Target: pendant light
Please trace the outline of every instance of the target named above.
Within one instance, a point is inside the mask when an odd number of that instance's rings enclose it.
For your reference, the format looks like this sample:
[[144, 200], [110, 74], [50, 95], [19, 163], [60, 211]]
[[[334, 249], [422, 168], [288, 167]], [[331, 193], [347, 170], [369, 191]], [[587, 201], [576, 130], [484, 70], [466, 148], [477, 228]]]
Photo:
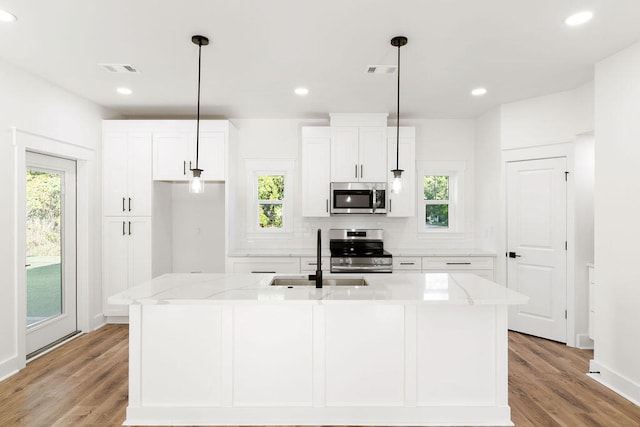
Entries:
[[391, 39], [391, 45], [398, 48], [397, 71], [397, 112], [396, 141], [396, 168], [392, 170], [394, 178], [392, 185], [392, 193], [400, 193], [402, 188], [401, 174], [404, 170], [399, 169], [399, 138], [400, 116], [400, 48], [408, 43], [408, 39], [404, 36], [396, 36]]
[[198, 67], [197, 112], [196, 141], [196, 147], [195, 168], [191, 169], [192, 175], [190, 182], [189, 189], [190, 193], [204, 193], [204, 182], [201, 177], [203, 170], [199, 168], [199, 139], [200, 105], [201, 72], [201, 49], [203, 45], [205, 46], [209, 44], [209, 40], [207, 37], [200, 35], [194, 35], [192, 38], [192, 42], [198, 45], [199, 52]]

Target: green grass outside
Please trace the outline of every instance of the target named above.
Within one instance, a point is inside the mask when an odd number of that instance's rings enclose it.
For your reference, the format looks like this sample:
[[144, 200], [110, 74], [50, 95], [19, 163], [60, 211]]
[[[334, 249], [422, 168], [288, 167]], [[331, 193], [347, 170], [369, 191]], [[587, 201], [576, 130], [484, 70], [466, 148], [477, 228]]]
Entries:
[[47, 318], [61, 314], [62, 305], [61, 286], [61, 266], [59, 257], [28, 257], [27, 263], [32, 265], [27, 268], [27, 317], [32, 318]]

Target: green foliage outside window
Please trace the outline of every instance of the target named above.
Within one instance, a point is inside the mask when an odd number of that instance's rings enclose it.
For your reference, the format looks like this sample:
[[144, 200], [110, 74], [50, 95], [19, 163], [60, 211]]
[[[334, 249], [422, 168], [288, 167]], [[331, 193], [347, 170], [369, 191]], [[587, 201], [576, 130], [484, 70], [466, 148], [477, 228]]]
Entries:
[[424, 200], [449, 200], [449, 176], [424, 176]]
[[60, 246], [61, 224], [61, 175], [33, 170], [28, 170], [26, 176], [26, 198], [27, 202], [26, 211], [26, 224], [28, 237], [27, 242], [27, 256], [59, 256], [61, 252]]
[[[426, 203], [425, 210], [425, 224], [427, 228], [448, 228], [449, 224], [449, 176], [437, 176], [431, 175], [429, 176], [424, 176], [424, 199]], [[446, 203], [430, 203], [430, 201], [442, 201]]]
[[284, 176], [278, 175], [258, 176], [258, 188], [259, 224], [261, 228], [283, 228], [283, 220], [282, 215], [283, 211], [284, 191]]

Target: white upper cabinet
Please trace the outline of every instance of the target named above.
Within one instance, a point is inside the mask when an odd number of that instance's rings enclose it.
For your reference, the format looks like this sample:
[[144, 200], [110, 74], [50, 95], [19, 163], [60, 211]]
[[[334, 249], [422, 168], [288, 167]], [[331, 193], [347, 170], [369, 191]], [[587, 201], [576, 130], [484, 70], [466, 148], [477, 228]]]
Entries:
[[103, 201], [104, 215], [111, 216], [150, 216], [152, 209], [152, 169], [151, 152], [152, 138], [150, 132], [119, 131], [114, 129], [103, 131]]
[[331, 127], [331, 182], [386, 182], [387, 178], [386, 170], [387, 162], [386, 156], [387, 148], [387, 128], [379, 126], [361, 127], [343, 126]]
[[192, 175], [190, 170], [196, 167], [196, 154], [198, 154], [198, 167], [203, 170], [202, 178], [207, 181], [224, 181], [226, 176], [226, 147], [229, 135], [229, 121], [201, 121], [198, 146], [196, 151], [196, 121], [190, 120], [188, 121], [165, 121], [158, 129], [153, 132], [153, 180], [166, 181], [188, 181]]
[[400, 127], [400, 134], [399, 157], [398, 168], [404, 170], [402, 174], [402, 189], [400, 193], [396, 194], [391, 191], [394, 176], [391, 170], [396, 169], [396, 155], [397, 151], [396, 142], [396, 127], [388, 127], [388, 145], [387, 186], [388, 199], [387, 216], [392, 217], [411, 217], [415, 216], [416, 209], [415, 205], [416, 195], [415, 131], [414, 127]]
[[[153, 133], [153, 179], [168, 181], [188, 181], [192, 175], [190, 170], [196, 167], [196, 132], [165, 131]], [[226, 131], [201, 131], [198, 146], [198, 167], [203, 170], [202, 179], [210, 181], [225, 181], [225, 151]]]
[[330, 195], [331, 134], [330, 127], [302, 127], [302, 215], [305, 217], [329, 217]]

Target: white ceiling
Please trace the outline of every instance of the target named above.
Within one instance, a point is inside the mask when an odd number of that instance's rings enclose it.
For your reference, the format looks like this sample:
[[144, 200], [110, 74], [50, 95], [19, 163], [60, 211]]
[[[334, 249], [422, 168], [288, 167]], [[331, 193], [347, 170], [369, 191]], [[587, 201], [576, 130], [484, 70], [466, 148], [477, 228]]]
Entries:
[[[329, 112], [389, 112], [393, 117], [396, 106], [396, 75], [367, 75], [367, 65], [396, 64], [397, 50], [389, 44], [393, 35], [406, 35], [410, 41], [402, 50], [401, 117], [463, 118], [475, 116], [499, 104], [578, 87], [593, 78], [593, 64], [640, 39], [640, 0], [184, 0], [173, 2], [162, 0], [0, 0], [0, 6], [18, 16], [14, 24], [0, 24], [0, 58], [92, 101], [130, 117], [169, 116], [190, 116], [195, 114], [198, 47], [190, 42], [193, 33], [209, 36], [211, 44], [203, 48], [202, 114], [209, 117], [242, 118], [326, 117]], [[572, 12], [590, 8], [595, 14], [593, 21], [581, 27], [567, 28], [562, 21]], [[111, 74], [98, 67], [98, 63], [130, 63], [141, 71], [138, 75]], [[472, 97], [468, 91], [477, 86], [485, 86], [490, 93], [481, 98]], [[311, 92], [306, 98], [292, 95], [296, 86], [306, 86]], [[129, 86], [135, 93], [127, 97], [115, 93], [116, 86]]]

